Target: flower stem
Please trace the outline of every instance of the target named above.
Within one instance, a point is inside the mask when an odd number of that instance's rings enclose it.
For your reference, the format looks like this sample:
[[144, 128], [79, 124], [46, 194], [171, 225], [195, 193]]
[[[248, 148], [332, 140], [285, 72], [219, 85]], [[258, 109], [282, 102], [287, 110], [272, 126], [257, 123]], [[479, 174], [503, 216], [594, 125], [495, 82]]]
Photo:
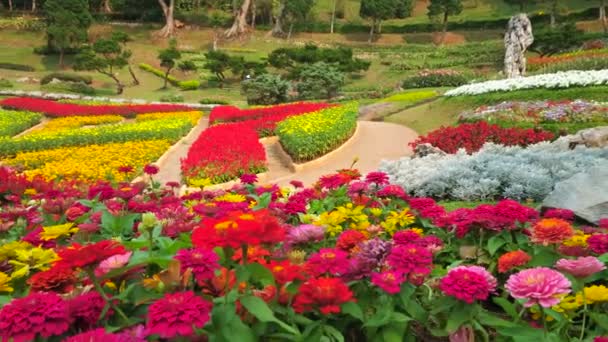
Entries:
[[543, 307], [541, 305], [540, 310], [541, 308], [541, 318], [543, 325], [543, 333], [546, 339], [547, 334], [546, 315], [546, 313]]
[[242, 264], [245, 265], [247, 264], [248, 260], [248, 249], [247, 245], [243, 245], [241, 246], [242, 250]]
[[104, 291], [96, 276], [95, 276], [93, 271], [89, 269], [86, 272], [89, 278], [93, 284], [95, 288], [102, 298], [127, 324], [129, 320], [125, 313], [116, 305], [112, 301], [107, 295]]
[[579, 337], [579, 340], [582, 342], [585, 334], [586, 323], [587, 313], [587, 301], [585, 296], [584, 287], [583, 288], [582, 292], [581, 290], [583, 302], [583, 313], [582, 324], [581, 333]]

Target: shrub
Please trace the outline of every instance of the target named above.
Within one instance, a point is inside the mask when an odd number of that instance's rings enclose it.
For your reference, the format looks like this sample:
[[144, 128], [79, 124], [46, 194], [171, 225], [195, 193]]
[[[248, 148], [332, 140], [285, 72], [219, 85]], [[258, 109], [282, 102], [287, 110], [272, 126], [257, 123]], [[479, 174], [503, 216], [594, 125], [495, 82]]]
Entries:
[[0, 89], [7, 88], [11, 88], [13, 87], [13, 83], [10, 81], [6, 79], [2, 78], [0, 78]]
[[45, 75], [40, 81], [41, 86], [50, 83], [53, 79], [57, 79], [61, 81], [68, 82], [83, 83], [88, 85], [92, 84], [92, 78], [91, 76], [65, 72], [56, 72]]
[[536, 131], [532, 129], [506, 128], [493, 124], [489, 124], [484, 121], [473, 123], [460, 124], [454, 127], [442, 127], [423, 136], [419, 137], [416, 141], [409, 143], [413, 148], [420, 144], [428, 143], [448, 153], [455, 153], [461, 148], [465, 149], [467, 153], [472, 153], [478, 151], [485, 143], [490, 142], [507, 146], [525, 146], [543, 141], [551, 140], [555, 137], [552, 133], [544, 131]]
[[248, 104], [260, 104], [265, 105], [282, 103], [287, 101], [290, 86], [289, 82], [282, 79], [279, 75], [267, 74], [263, 74], [251, 79], [241, 82], [241, 88], [247, 99]]
[[214, 99], [207, 98], [200, 100], [199, 103], [204, 105], [207, 104], [213, 104], [224, 105], [228, 105], [229, 103], [228, 101], [219, 99]]
[[12, 63], [0, 63], [0, 69], [14, 70], [21, 71], [25, 71], [29, 72], [31, 71], [35, 71], [35, 68], [31, 66], [27, 65]]
[[505, 198], [520, 200], [532, 199], [539, 201], [546, 197], [557, 183], [602, 162], [608, 158], [608, 149], [595, 149], [579, 146], [572, 151], [559, 140], [552, 144], [545, 142], [523, 148], [487, 144], [479, 151], [470, 155], [463, 151], [443, 156], [435, 154], [420, 158], [405, 158], [395, 161], [383, 162], [380, 170], [389, 173], [392, 182], [401, 186], [415, 196], [462, 200], [466, 201]]
[[63, 92], [79, 94], [88, 95], [95, 95], [96, 93], [94, 88], [86, 84], [78, 82], [79, 83], [69, 82], [63, 82], [59, 83], [53, 84], [52, 83], [42, 86], [42, 90], [49, 92], [58, 92], [63, 93]]
[[341, 87], [343, 86], [345, 81], [344, 74], [332, 65], [323, 62], [319, 62], [314, 64], [304, 66], [299, 73], [299, 79], [296, 87], [300, 98], [305, 99], [330, 99], [336, 96]]
[[584, 41], [583, 31], [576, 29], [574, 23], [567, 23], [555, 28], [551, 28], [539, 30], [534, 33], [534, 42], [529, 48], [530, 51], [536, 52], [542, 56], [551, 55], [571, 49], [579, 47]]
[[[181, 81], [173, 76], [169, 75], [168, 78], [168, 82], [184, 91], [190, 90], [194, 90], [199, 89], [201, 85], [200, 81], [196, 80]], [[148, 64], [142, 63], [138, 65], [141, 70], [149, 72], [163, 79], [165, 78], [165, 73], [160, 70], [155, 68]]]
[[258, 173], [265, 170], [266, 155], [264, 148], [259, 141], [257, 133], [246, 123], [232, 123], [214, 126], [204, 130], [190, 148], [186, 157], [181, 162], [182, 173], [189, 184], [194, 184], [198, 181], [208, 181], [212, 183], [222, 183], [236, 178], [245, 173]]
[[296, 162], [308, 161], [321, 156], [335, 149], [351, 137], [356, 128], [358, 115], [358, 105], [354, 103], [328, 108], [302, 115], [291, 117], [279, 123], [277, 126], [276, 132], [280, 140], [281, 144]]
[[410, 92], [398, 93], [384, 99], [383, 101], [394, 102], [400, 102], [415, 103], [439, 96], [437, 92], [432, 90], [425, 90], [423, 91], [414, 91]]
[[183, 95], [177, 94], [168, 94], [160, 97], [160, 101], [163, 102], [174, 102], [172, 103], [179, 102], [184, 102], [184, 98]]
[[187, 71], [192, 71], [197, 70], [197, 67], [194, 61], [189, 60], [185, 60], [183, 61], [178, 63], [178, 68], [182, 71], [186, 72]]
[[415, 75], [407, 78], [403, 81], [402, 86], [407, 89], [412, 88], [442, 87], [453, 87], [462, 85], [468, 82], [467, 78], [462, 73], [452, 70], [447, 69], [443, 70], [424, 70], [419, 72]]

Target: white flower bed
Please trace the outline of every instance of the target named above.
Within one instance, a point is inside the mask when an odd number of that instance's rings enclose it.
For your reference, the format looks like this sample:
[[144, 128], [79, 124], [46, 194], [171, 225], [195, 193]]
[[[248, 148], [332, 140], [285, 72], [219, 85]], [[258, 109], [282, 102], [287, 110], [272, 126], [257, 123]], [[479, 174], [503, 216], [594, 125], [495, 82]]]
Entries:
[[608, 69], [600, 70], [580, 71], [576, 70], [516, 78], [489, 81], [464, 85], [446, 92], [444, 96], [477, 95], [492, 92], [504, 92], [523, 89], [544, 88], [566, 88], [574, 86], [578, 86], [583, 87], [588, 86], [608, 84]]
[[463, 200], [468, 201], [500, 198], [502, 197], [520, 200], [532, 199], [541, 200], [545, 198], [557, 182], [566, 179], [595, 165], [603, 163], [608, 167], [608, 149], [590, 148], [580, 146], [573, 150], [568, 150], [566, 139], [561, 139], [552, 144], [547, 142], [532, 145], [527, 148], [517, 147], [508, 147], [488, 143], [478, 152], [468, 155], [462, 149], [459, 153], [442, 156], [435, 154], [420, 158], [405, 158], [395, 161], [384, 161], [380, 170], [388, 173], [392, 183], [400, 185], [412, 195], [422, 197], [430, 197]]

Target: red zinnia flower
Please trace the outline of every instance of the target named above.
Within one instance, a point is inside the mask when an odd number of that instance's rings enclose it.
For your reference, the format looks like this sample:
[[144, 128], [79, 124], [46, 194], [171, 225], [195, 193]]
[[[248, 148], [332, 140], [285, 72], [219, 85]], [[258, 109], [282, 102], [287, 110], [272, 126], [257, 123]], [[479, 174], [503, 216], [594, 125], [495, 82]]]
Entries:
[[49, 292], [51, 291], [61, 293], [65, 293], [71, 291], [76, 281], [76, 277], [73, 269], [55, 266], [47, 270], [35, 274], [27, 280], [27, 284], [31, 286], [31, 292]]
[[184, 291], [186, 292], [168, 293], [162, 298], [151, 304], [148, 309], [147, 324], [148, 333], [152, 335], [157, 335], [164, 339], [168, 339], [179, 336], [186, 337], [194, 336], [195, 333], [194, 328], [202, 328], [210, 318], [209, 314], [212, 308], [212, 304], [195, 295], [192, 291]]
[[[106, 304], [102, 297], [98, 292], [92, 291], [80, 295], [70, 300], [68, 304], [71, 318], [75, 321], [74, 324], [79, 327], [88, 329], [95, 327]], [[111, 316], [113, 312], [110, 310], [105, 314], [105, 318]]]
[[69, 314], [67, 303], [56, 293], [33, 293], [23, 298], [15, 299], [3, 307], [0, 311], [0, 340], [5, 341], [24, 342], [33, 340], [38, 336], [45, 338], [60, 335], [67, 331], [70, 326], [71, 320]]
[[533, 226], [531, 234], [531, 241], [537, 243], [545, 245], [560, 243], [569, 238], [575, 233], [570, 223], [561, 219], [549, 218], [547, 219], [541, 219]]
[[323, 248], [309, 258], [306, 263], [305, 267], [312, 275], [318, 276], [327, 273], [333, 275], [343, 275], [347, 273], [349, 269], [348, 253], [338, 249], [327, 248]]
[[300, 313], [311, 311], [318, 308], [321, 313], [325, 314], [336, 313], [340, 313], [340, 305], [347, 302], [354, 302], [353, 293], [341, 279], [337, 278], [329, 278], [323, 277], [310, 279], [299, 288], [299, 292], [296, 296], [293, 305], [295, 311]]
[[55, 263], [56, 267], [77, 268], [75, 267], [83, 268], [89, 266], [93, 266], [110, 257], [117, 254], [124, 254], [127, 252], [125, 248], [116, 241], [108, 240], [103, 240], [96, 243], [85, 245], [74, 244], [71, 246], [61, 250], [58, 253], [60, 260]]
[[340, 234], [336, 243], [336, 248], [349, 252], [354, 248], [360, 243], [366, 240], [368, 238], [362, 232], [355, 230], [348, 230]]
[[500, 256], [498, 260], [498, 273], [505, 273], [517, 267], [522, 266], [526, 264], [531, 260], [531, 256], [525, 252], [521, 250], [514, 251], [508, 252]]
[[144, 166], [143, 170], [145, 174], [150, 175], [154, 175], [158, 173], [159, 171], [159, 167], [155, 165], [151, 164], [148, 164]]
[[296, 264], [292, 264], [289, 260], [284, 260], [282, 261], [272, 261], [266, 266], [273, 274], [276, 282], [280, 285], [296, 280], [305, 280], [305, 274], [302, 266]]
[[134, 166], [124, 165], [117, 168], [118, 172], [127, 174], [130, 173], [134, 172]]
[[195, 279], [200, 283], [206, 280], [214, 277], [215, 270], [220, 268], [220, 265], [218, 264], [219, 258], [216, 253], [211, 250], [200, 248], [195, 248], [188, 250], [179, 250], [175, 256], [175, 259], [180, 261], [182, 273], [189, 269], [191, 269]]

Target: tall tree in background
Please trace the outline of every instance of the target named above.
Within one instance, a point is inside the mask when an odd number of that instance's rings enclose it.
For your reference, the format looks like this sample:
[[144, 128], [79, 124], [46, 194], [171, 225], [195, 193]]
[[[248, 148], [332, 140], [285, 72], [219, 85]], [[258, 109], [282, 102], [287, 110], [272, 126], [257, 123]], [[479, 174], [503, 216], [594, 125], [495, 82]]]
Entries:
[[235, 37], [245, 33], [248, 31], [247, 19], [247, 15], [249, 11], [251, 4], [252, 0], [241, 0], [242, 2], [237, 1], [239, 0], [233, 0], [233, 11], [234, 19], [233, 24], [230, 29], [225, 32], [225, 37], [230, 38]]
[[519, 12], [521, 13], [525, 13], [526, 9], [526, 5], [532, 2], [534, 2], [530, 0], [504, 0], [507, 4], [519, 6]]
[[49, 51], [56, 50], [59, 52], [59, 66], [64, 67], [64, 61], [65, 49], [74, 48], [87, 41], [88, 37], [88, 29], [92, 22], [92, 18], [89, 12], [87, 0], [46, 0], [44, 4], [44, 9], [46, 17], [47, 29], [47, 38]]
[[608, 33], [608, 22], [606, 14], [606, 1], [604, 0], [599, 0], [599, 19], [601, 22], [603, 27], [604, 33]]
[[165, 26], [160, 30], [158, 34], [162, 37], [172, 37], [175, 33], [175, 21], [174, 17], [175, 5], [175, 0], [158, 0], [159, 4], [161, 7], [165, 21]]
[[449, 16], [460, 14], [463, 10], [463, 6], [461, 0], [430, 0], [428, 8], [428, 14], [429, 18], [433, 19], [441, 17], [442, 27], [442, 34], [441, 38], [439, 42], [441, 44], [444, 42], [447, 32]]
[[278, 9], [273, 28], [271, 32], [273, 36], [281, 37], [285, 36], [283, 25], [285, 22], [289, 22], [289, 29], [287, 35], [288, 40], [291, 36], [294, 23], [305, 19], [309, 14], [314, 4], [314, 0], [280, 0]]
[[371, 43], [373, 39], [374, 31], [381, 21], [394, 17], [397, 9], [397, 2], [394, 0], [361, 0], [360, 13], [359, 13], [362, 18], [367, 18], [371, 20], [371, 25], [369, 37], [368, 42]]
[[112, 13], [111, 1], [109, 0], [103, 0], [101, 4], [101, 6], [100, 11], [104, 13]]
[[81, 70], [96, 71], [113, 79], [117, 87], [117, 94], [119, 95], [123, 93], [124, 86], [116, 74], [116, 72], [126, 66], [131, 55], [131, 51], [125, 51], [120, 42], [113, 39], [98, 39], [92, 46], [81, 51], [76, 57], [74, 67], [75, 70]]

